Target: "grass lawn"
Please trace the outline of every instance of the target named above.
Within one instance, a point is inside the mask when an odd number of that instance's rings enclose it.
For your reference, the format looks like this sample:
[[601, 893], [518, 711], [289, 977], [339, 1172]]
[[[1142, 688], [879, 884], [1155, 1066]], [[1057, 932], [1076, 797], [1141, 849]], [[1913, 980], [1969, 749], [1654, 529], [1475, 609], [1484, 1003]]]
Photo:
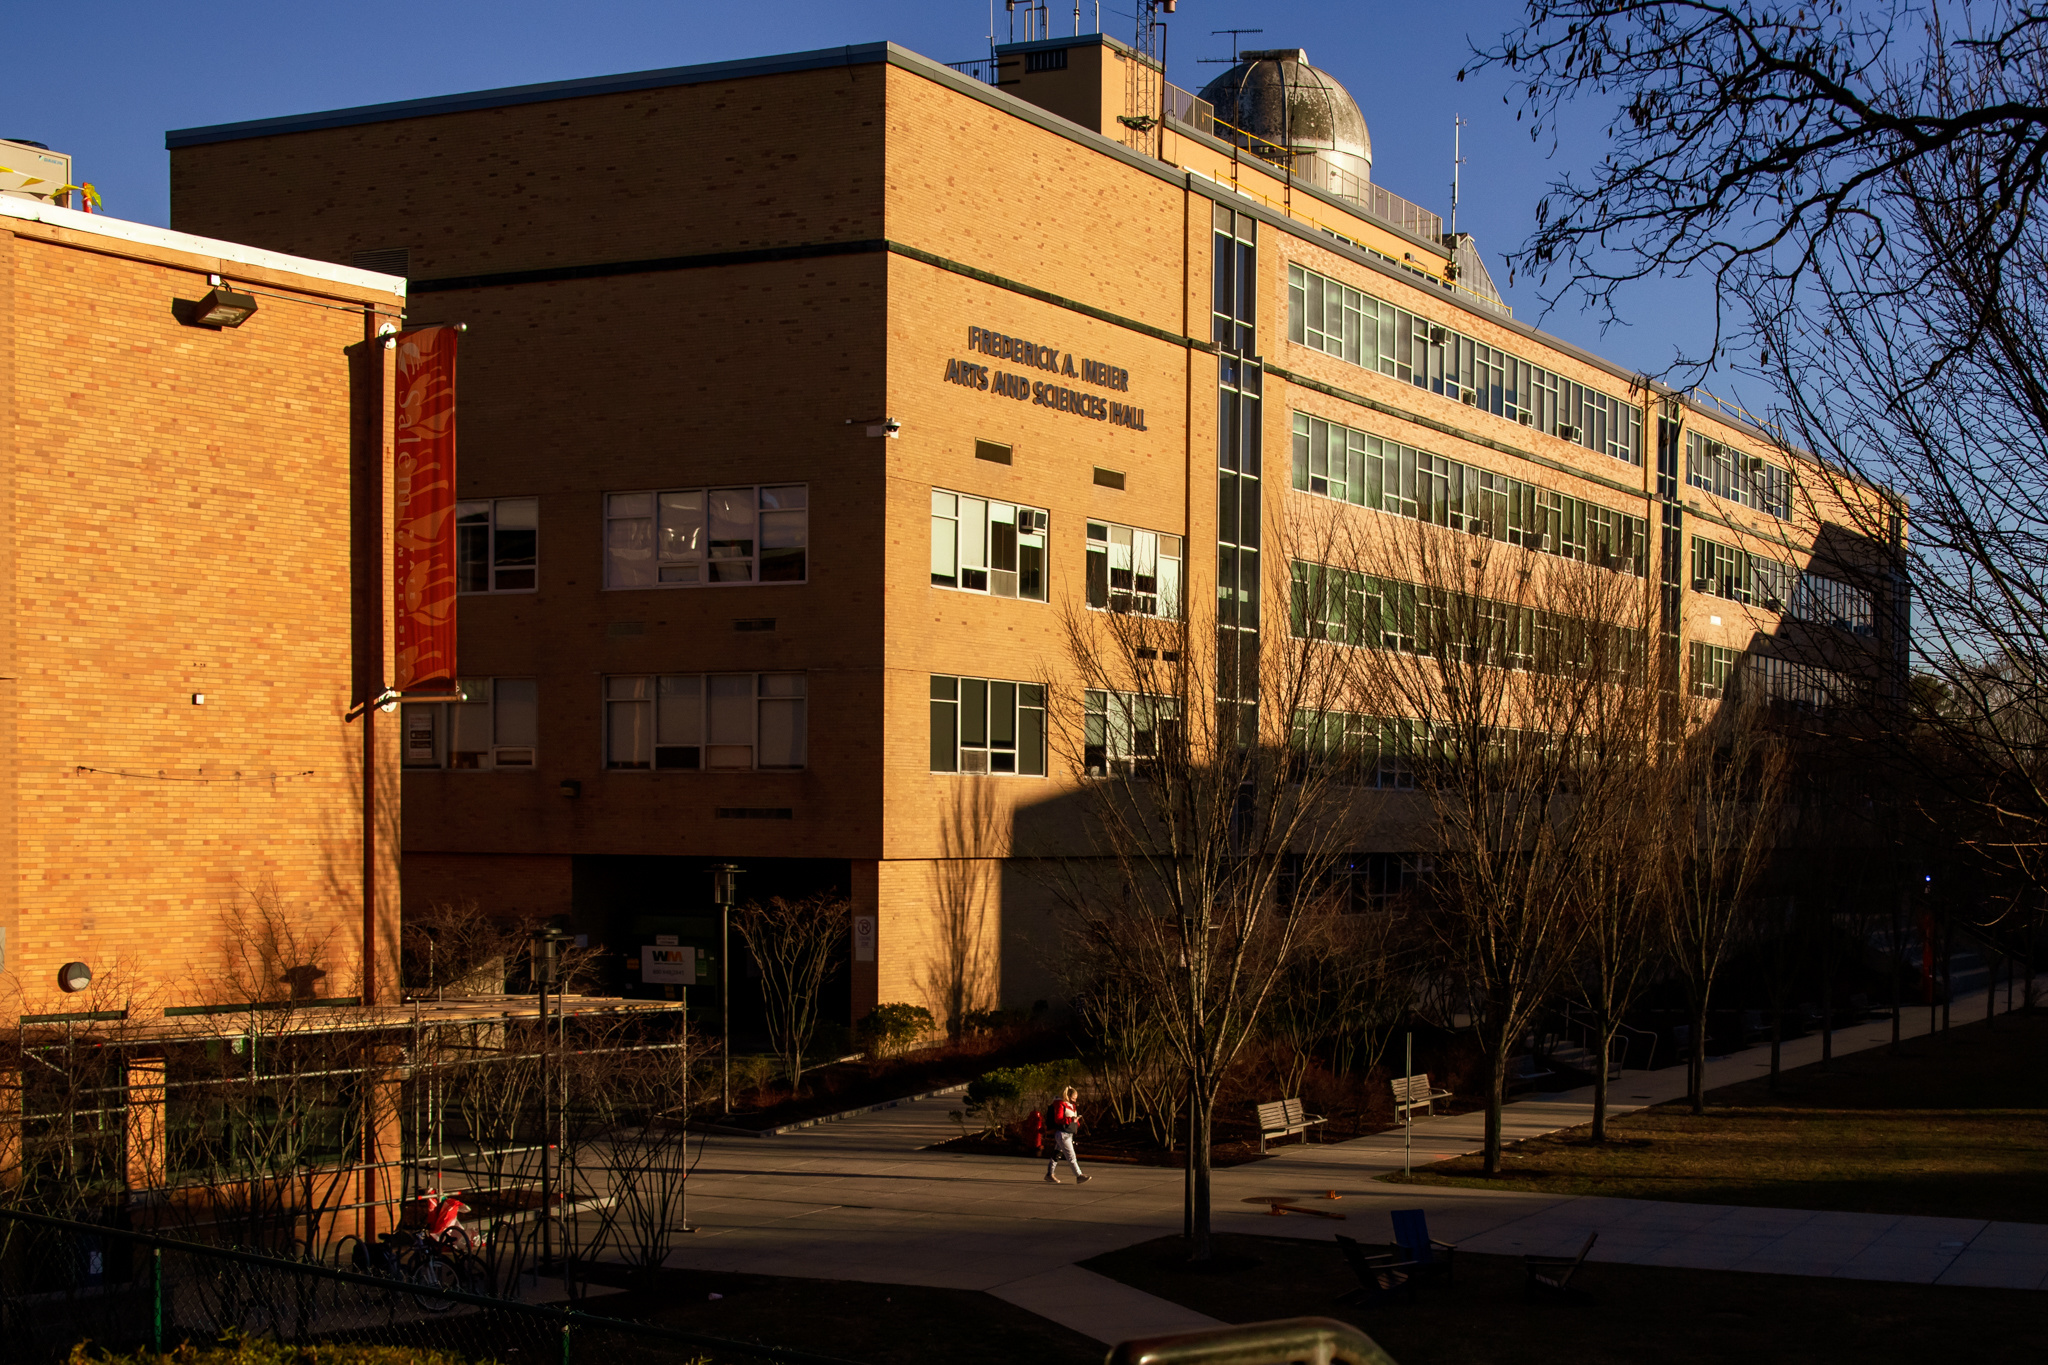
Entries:
[[2040, 1361], [2043, 1295], [2032, 1291], [1959, 1288], [1687, 1270], [1588, 1262], [1573, 1280], [1585, 1297], [1563, 1302], [1528, 1297], [1519, 1258], [1458, 1255], [1456, 1285], [1423, 1288], [1416, 1303], [1353, 1308], [1334, 1302], [1356, 1284], [1331, 1242], [1226, 1235], [1218, 1239], [1223, 1254], [1257, 1258], [1256, 1266], [1200, 1276], [1171, 1268], [1180, 1239], [1168, 1237], [1086, 1261], [1091, 1270], [1232, 1323], [1306, 1315], [1331, 1316], [1357, 1325], [1404, 1365], [1642, 1365], [1723, 1365], [1730, 1361], [1852, 1361], [1859, 1365], [1915, 1365], [1954, 1354], [1980, 1365]]
[[[667, 1270], [654, 1286], [590, 1300], [588, 1311], [728, 1338], [799, 1349], [873, 1365], [918, 1365], [950, 1359], [971, 1359], [996, 1365], [1098, 1365], [1105, 1349], [1100, 1343], [989, 1295], [975, 1291], [691, 1270]], [[690, 1358], [691, 1350], [605, 1332], [602, 1346], [593, 1354], [578, 1353], [578, 1365], [679, 1365]], [[709, 1350], [714, 1365], [765, 1365], [759, 1358]], [[513, 1355], [501, 1365], [548, 1365]]]
[[1559, 1196], [1584, 1194], [1718, 1204], [2048, 1222], [2048, 1011], [2036, 1010], [1958, 1026], [1945, 1034], [1908, 1041], [1897, 1058], [1880, 1049], [1838, 1057], [1828, 1071], [1814, 1065], [1786, 1072], [1776, 1093], [1761, 1078], [1709, 1092], [1706, 1115], [1695, 1118], [1681, 1101], [1611, 1119], [1609, 1145], [1592, 1145], [1584, 1128], [1526, 1141], [1508, 1148], [1502, 1177], [1485, 1179], [1477, 1155], [1438, 1162], [1392, 1182], [1530, 1190]]

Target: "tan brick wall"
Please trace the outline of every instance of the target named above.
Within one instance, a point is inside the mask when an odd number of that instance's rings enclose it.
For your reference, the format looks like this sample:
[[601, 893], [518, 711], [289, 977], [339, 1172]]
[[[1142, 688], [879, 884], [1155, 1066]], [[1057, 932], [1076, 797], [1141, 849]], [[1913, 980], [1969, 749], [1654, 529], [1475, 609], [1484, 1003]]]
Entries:
[[[363, 728], [345, 724], [361, 650], [382, 648], [379, 622], [356, 619], [359, 570], [381, 590], [381, 566], [357, 562], [361, 516], [381, 540], [381, 502], [357, 506], [350, 465], [379, 469], [389, 452], [355, 448], [351, 427], [380, 402], [385, 364], [372, 362], [367, 394], [352, 380], [349, 348], [363, 341], [365, 318], [320, 283], [321, 296], [267, 297], [243, 328], [215, 332], [178, 325], [171, 302], [205, 294], [204, 262], [24, 225], [0, 259], [8, 433], [6, 555], [0, 562], [14, 644], [5, 728], [14, 745], [2, 807], [10, 924], [3, 1013], [188, 1003], [217, 993], [236, 934], [263, 937], [266, 906], [290, 942], [279, 962], [320, 968], [322, 994], [361, 990]], [[395, 846], [384, 839], [377, 860], [388, 949], [398, 906]], [[86, 961], [98, 977], [88, 997], [61, 997], [54, 983], [59, 964]], [[379, 732], [386, 815], [395, 815], [395, 726]], [[281, 997], [282, 981], [246, 983]]]

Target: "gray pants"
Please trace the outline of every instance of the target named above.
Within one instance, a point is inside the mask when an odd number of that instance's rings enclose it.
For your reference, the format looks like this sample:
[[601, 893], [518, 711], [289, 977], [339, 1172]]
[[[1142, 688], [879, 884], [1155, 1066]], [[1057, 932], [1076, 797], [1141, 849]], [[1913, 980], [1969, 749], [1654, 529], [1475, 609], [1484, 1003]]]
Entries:
[[1052, 1177], [1059, 1163], [1063, 1160], [1070, 1164], [1077, 1178], [1082, 1175], [1074, 1148], [1074, 1135], [1066, 1132], [1056, 1132], [1049, 1135], [1052, 1145], [1052, 1156], [1048, 1163], [1047, 1175]]

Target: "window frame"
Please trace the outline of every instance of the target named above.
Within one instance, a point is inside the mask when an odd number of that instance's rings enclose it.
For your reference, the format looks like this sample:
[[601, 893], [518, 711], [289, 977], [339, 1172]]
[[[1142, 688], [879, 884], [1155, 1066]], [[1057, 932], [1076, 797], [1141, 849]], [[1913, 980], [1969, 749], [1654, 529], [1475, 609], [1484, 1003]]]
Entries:
[[[538, 588], [539, 497], [535, 495], [458, 500], [454, 510], [456, 525], [457, 591], [459, 596], [536, 592]], [[532, 527], [504, 526], [500, 509], [509, 504], [524, 504], [532, 506]], [[486, 586], [468, 586], [474, 536], [468, 533], [483, 530], [481, 567]], [[522, 532], [531, 534], [531, 555], [518, 558], [516, 534]], [[503, 558], [505, 532], [514, 532], [514, 555]], [[470, 519], [480, 514], [485, 518], [480, 525]], [[523, 573], [530, 580], [522, 584], [515, 580]], [[508, 576], [516, 581], [509, 584], [502, 582]]]
[[[1045, 684], [1017, 680], [929, 674], [930, 771], [936, 775], [1048, 778], [1050, 688]], [[978, 692], [980, 742], [970, 742], [967, 737], [974, 710], [969, 701]], [[1008, 742], [1003, 743], [997, 721], [999, 701], [1008, 701]], [[950, 756], [951, 767], [939, 765], [942, 749]], [[969, 761], [968, 755], [979, 755], [979, 764]], [[1007, 768], [998, 761], [1006, 755], [1010, 761]]]
[[[444, 698], [424, 697], [401, 700], [401, 771], [499, 771], [532, 772], [538, 769], [538, 685], [535, 677], [514, 675], [458, 679], [455, 694]], [[532, 733], [522, 741], [501, 734], [511, 702], [500, 694], [521, 687], [528, 689], [529, 721]], [[480, 749], [453, 750], [459, 724], [455, 707], [477, 708], [489, 743]], [[413, 762], [419, 720], [429, 720], [431, 762]], [[477, 761], [455, 763], [458, 752]]]
[[[808, 732], [809, 698], [807, 671], [768, 670], [679, 673], [621, 673], [604, 675], [600, 682], [600, 766], [609, 773], [801, 773], [809, 768]], [[746, 743], [717, 733], [715, 680], [748, 679]], [[793, 764], [763, 764], [764, 716], [770, 706], [795, 712], [791, 728], [799, 761]], [[665, 693], [676, 699], [678, 726], [689, 720], [683, 711], [694, 691], [694, 742], [681, 737], [664, 741], [662, 737], [670, 718], [662, 709]], [[619, 716], [631, 707], [640, 739], [635, 752], [644, 751], [645, 761], [617, 760]], [[711, 750], [742, 748], [749, 752], [746, 764], [712, 763]], [[663, 763], [662, 750], [671, 750], [674, 761]], [[627, 684], [644, 684], [631, 695]]]
[[[1173, 732], [1178, 719], [1176, 699], [1168, 695], [1086, 688], [1083, 693], [1083, 778], [1102, 779], [1140, 775], [1173, 741]], [[1126, 752], [1116, 752], [1121, 741]]]
[[1789, 522], [1798, 484], [1795, 472], [1725, 441], [1710, 437], [1694, 429], [1686, 432], [1686, 483], [1715, 497]]
[[1548, 434], [1639, 467], [1644, 460], [1644, 421], [1641, 407], [1551, 370], [1292, 261], [1288, 268], [1288, 337], [1291, 342]]
[[[1088, 609], [1133, 614], [1178, 621], [1185, 604], [1186, 562], [1186, 538], [1176, 533], [1159, 532], [1090, 517], [1086, 522], [1084, 599]], [[1120, 531], [1126, 538], [1121, 542], [1128, 564], [1122, 571], [1129, 582], [1120, 593], [1116, 583]], [[1153, 569], [1150, 592], [1142, 589], [1145, 578], [1140, 571], [1146, 560], [1148, 549]], [[1170, 587], [1164, 565], [1174, 564]], [[1149, 599], [1150, 610], [1142, 604]]]
[[[930, 532], [930, 579], [932, 587], [998, 598], [1043, 603], [1049, 602], [1050, 546], [1049, 511], [1040, 507], [934, 486], [931, 491]], [[963, 526], [973, 524], [967, 514], [969, 503], [982, 506], [974, 552], [981, 562], [970, 565], [966, 559], [970, 537], [962, 534]], [[998, 527], [1009, 528], [1007, 551], [1012, 567], [1003, 568], [994, 563], [1004, 548]], [[951, 564], [951, 581], [941, 581], [942, 545], [944, 559]], [[1008, 509], [1010, 521], [998, 521], [999, 509]], [[1014, 585], [1015, 592], [997, 591], [1007, 581]], [[1028, 567], [1032, 550], [1037, 554], [1035, 571]], [[981, 576], [978, 585], [965, 582], [970, 574]], [[1028, 518], [1033, 529], [1023, 529]]]
[[[802, 585], [808, 583], [811, 563], [809, 540], [809, 483], [732, 484], [606, 491], [601, 509], [601, 541], [605, 591], [674, 590]], [[746, 491], [752, 499], [752, 536], [747, 554], [718, 557], [712, 535], [715, 496]], [[665, 499], [681, 499], [694, 495], [700, 500], [694, 518], [700, 548], [664, 562]], [[653, 582], [621, 582], [618, 570], [620, 548], [614, 528], [644, 521], [648, 531], [646, 549]], [[769, 546], [768, 526], [771, 516], [783, 521], [801, 516], [801, 544], [794, 546]], [[771, 550], [797, 550], [802, 570], [797, 576], [765, 577]], [[747, 565], [746, 578], [718, 578], [718, 566]], [[646, 511], [618, 511], [619, 499], [648, 498]], [[785, 500], [771, 505], [767, 495], [778, 495]], [[681, 576], [685, 569], [695, 571], [695, 579]], [[678, 576], [664, 581], [663, 575], [671, 571]]]

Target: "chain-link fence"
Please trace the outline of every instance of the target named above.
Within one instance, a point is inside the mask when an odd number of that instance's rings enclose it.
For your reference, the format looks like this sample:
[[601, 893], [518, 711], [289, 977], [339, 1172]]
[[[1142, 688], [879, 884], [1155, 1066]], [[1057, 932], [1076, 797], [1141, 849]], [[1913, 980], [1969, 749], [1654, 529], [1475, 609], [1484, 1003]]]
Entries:
[[0, 1207], [0, 1361], [13, 1365], [59, 1363], [78, 1341], [124, 1350], [144, 1345], [164, 1351], [183, 1341], [211, 1342], [233, 1332], [291, 1342], [354, 1342], [443, 1351], [502, 1365], [667, 1365], [705, 1355], [718, 1365], [778, 1362], [782, 1365], [850, 1365], [832, 1357], [695, 1333], [516, 1298], [518, 1291], [544, 1292], [558, 1282], [418, 1237], [402, 1236], [367, 1244], [345, 1237], [330, 1250], [329, 1263], [208, 1245]]

